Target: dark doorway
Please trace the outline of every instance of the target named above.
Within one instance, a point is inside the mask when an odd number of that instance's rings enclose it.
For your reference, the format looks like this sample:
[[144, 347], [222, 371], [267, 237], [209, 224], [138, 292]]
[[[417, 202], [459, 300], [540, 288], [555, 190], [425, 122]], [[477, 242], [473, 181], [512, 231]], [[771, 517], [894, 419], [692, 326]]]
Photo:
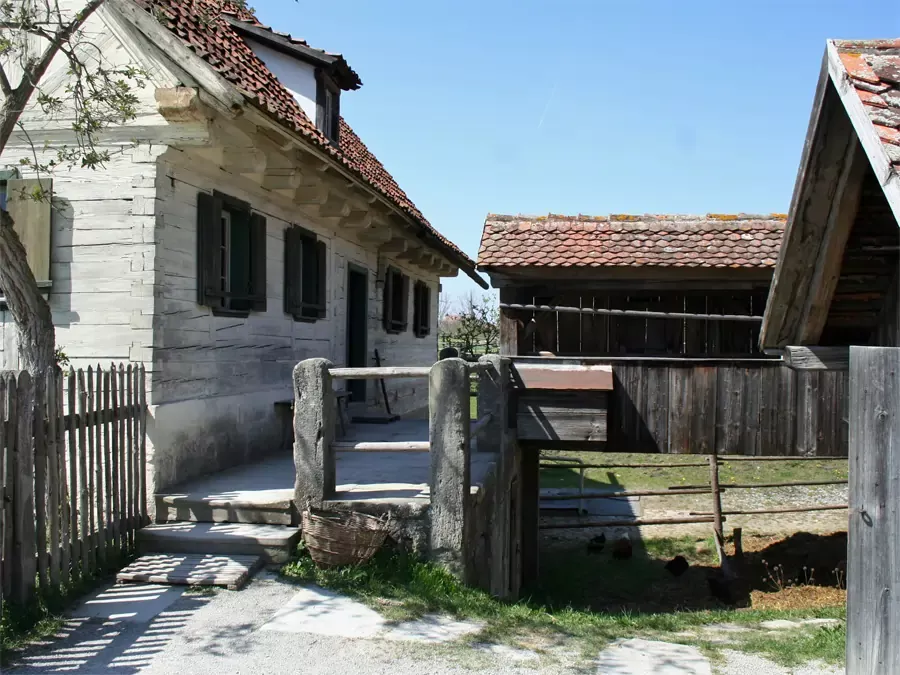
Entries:
[[[348, 273], [347, 298], [347, 367], [367, 367], [367, 322], [368, 274], [365, 269], [350, 265]], [[366, 380], [351, 380], [347, 382], [351, 402], [364, 402], [366, 397]]]

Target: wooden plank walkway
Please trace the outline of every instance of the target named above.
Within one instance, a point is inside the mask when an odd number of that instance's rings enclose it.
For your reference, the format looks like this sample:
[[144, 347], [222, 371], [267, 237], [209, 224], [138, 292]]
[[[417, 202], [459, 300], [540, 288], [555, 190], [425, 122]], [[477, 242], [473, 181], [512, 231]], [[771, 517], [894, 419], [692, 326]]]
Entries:
[[141, 582], [161, 584], [224, 586], [230, 590], [239, 590], [263, 564], [263, 557], [248, 555], [173, 554], [151, 554], [142, 556], [118, 573], [116, 579], [118, 583], [131, 582]]

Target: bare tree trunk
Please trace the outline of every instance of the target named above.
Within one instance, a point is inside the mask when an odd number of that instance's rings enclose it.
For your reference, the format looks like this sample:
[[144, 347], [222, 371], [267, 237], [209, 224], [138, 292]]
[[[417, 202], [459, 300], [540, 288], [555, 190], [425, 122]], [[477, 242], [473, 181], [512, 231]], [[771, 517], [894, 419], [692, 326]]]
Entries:
[[34, 381], [36, 404], [38, 410], [45, 400], [47, 376], [55, 365], [55, 334], [50, 307], [42, 295], [27, 260], [26, 250], [14, 228], [14, 221], [7, 211], [0, 209], [0, 285], [19, 334], [19, 350], [24, 369], [28, 371]]

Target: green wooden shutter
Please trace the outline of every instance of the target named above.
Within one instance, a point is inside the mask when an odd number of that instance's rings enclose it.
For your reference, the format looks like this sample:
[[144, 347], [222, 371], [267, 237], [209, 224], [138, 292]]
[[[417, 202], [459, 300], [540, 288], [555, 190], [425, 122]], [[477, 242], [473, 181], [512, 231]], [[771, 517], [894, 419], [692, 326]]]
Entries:
[[409, 324], [408, 314], [409, 294], [409, 278], [406, 274], [401, 275], [402, 291], [401, 320], [400, 331], [404, 333], [407, 329]]
[[300, 268], [300, 234], [298, 228], [290, 227], [285, 230], [284, 251], [284, 311], [293, 316], [298, 316], [300, 311], [300, 288], [298, 283]]
[[317, 310], [317, 316], [320, 318], [325, 318], [327, 314], [327, 249], [324, 241], [316, 241], [316, 248], [317, 285], [316, 290], [316, 302], [319, 306]]
[[205, 192], [199, 192], [197, 198], [197, 300], [200, 305], [215, 306], [220, 305], [221, 252], [222, 247], [221, 228], [221, 212], [222, 204], [221, 200]]
[[266, 273], [266, 218], [258, 213], [251, 213], [250, 218], [250, 283], [251, 309], [255, 311], [266, 311], [267, 304]]
[[387, 268], [385, 272], [383, 294], [383, 325], [386, 331], [392, 332], [391, 320], [392, 314], [391, 310], [392, 304], [392, 296], [393, 272], [392, 268]]

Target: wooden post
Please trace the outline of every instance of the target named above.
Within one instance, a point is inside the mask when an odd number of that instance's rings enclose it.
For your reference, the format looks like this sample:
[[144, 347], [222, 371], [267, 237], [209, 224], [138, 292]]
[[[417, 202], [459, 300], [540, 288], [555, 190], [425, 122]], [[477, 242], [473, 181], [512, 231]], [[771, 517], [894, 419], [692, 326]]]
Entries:
[[430, 558], [464, 581], [466, 574], [466, 548], [469, 541], [470, 510], [470, 407], [468, 366], [461, 358], [441, 360], [432, 366], [429, 381], [429, 430], [431, 471], [430, 486], [431, 491], [429, 549]]
[[21, 605], [27, 604], [33, 596], [35, 584], [36, 564], [34, 472], [34, 449], [32, 432], [34, 427], [34, 393], [32, 380], [29, 374], [23, 370], [18, 376], [16, 396], [17, 402], [17, 417], [11, 421], [11, 426], [16, 426], [16, 473], [15, 480], [12, 566], [12, 600]]
[[492, 367], [479, 372], [478, 413], [479, 420], [489, 413], [491, 417], [487, 428], [475, 442], [479, 452], [493, 452], [497, 454], [495, 478], [491, 496], [492, 502], [490, 545], [490, 592], [497, 597], [508, 597], [510, 593], [510, 575], [515, 537], [511, 511], [512, 485], [515, 473], [515, 445], [509, 425], [508, 403], [510, 374], [510, 360], [496, 355], [482, 356], [479, 363], [488, 363]]
[[726, 565], [726, 555], [724, 545], [724, 537], [721, 498], [721, 490], [719, 482], [718, 457], [715, 454], [709, 456], [710, 476], [710, 486], [712, 497], [712, 504], [714, 537], [720, 565]]
[[900, 348], [855, 347], [850, 347], [849, 435], [850, 469], [847, 589], [847, 625], [846, 666], [848, 675], [874, 675], [882, 673], [900, 673], [900, 441]]
[[59, 454], [57, 425], [60, 417], [59, 408], [61, 404], [57, 394], [58, 371], [54, 367], [47, 377], [46, 394], [46, 409], [44, 413], [46, 420], [46, 448], [48, 463], [48, 502], [50, 533], [49, 547], [50, 553], [50, 585], [57, 592], [60, 588], [61, 578], [60, 531], [61, 497], [62, 493], [59, 478]]
[[48, 590], [49, 572], [48, 545], [47, 500], [47, 475], [46, 428], [44, 424], [44, 410], [35, 409], [33, 416], [34, 486], [37, 565], [40, 591], [44, 593]]
[[540, 496], [539, 477], [540, 451], [533, 447], [521, 449], [521, 499], [520, 508], [522, 521], [521, 526], [521, 557], [522, 585], [527, 585], [537, 580], [539, 572], [539, 538]]
[[15, 396], [16, 390], [15, 381], [6, 373], [0, 373], [0, 423], [0, 446], [3, 450], [2, 478], [3, 482], [3, 501], [0, 506], [3, 512], [2, 527], [2, 555], [6, 563], [2, 566], [2, 596], [5, 600], [11, 597], [12, 585], [12, 568], [11, 561], [14, 539], [13, 534], [14, 520], [16, 461], [14, 425], [8, 422], [15, 419]]
[[[503, 308], [500, 309], [499, 336], [499, 343], [500, 353], [505, 356], [514, 356], [519, 354], [518, 335], [519, 324], [514, 315], [514, 310]], [[500, 289], [500, 302], [513, 304], [519, 302], [521, 293], [520, 289], [504, 287]]]
[[299, 509], [305, 509], [308, 502], [317, 507], [321, 506], [323, 501], [333, 498], [335, 493], [335, 455], [332, 447], [335, 429], [336, 401], [330, 369], [334, 366], [327, 359], [315, 358], [298, 363], [293, 372], [294, 398], [294, 426], [295, 502]]
[[79, 495], [80, 549], [82, 572], [82, 577], [89, 577], [93, 575], [93, 569], [91, 563], [91, 533], [89, 529], [89, 505], [91, 497], [89, 490], [88, 478], [87, 431], [87, 417], [85, 375], [83, 369], [78, 369], [77, 374], [78, 424], [78, 455]]

